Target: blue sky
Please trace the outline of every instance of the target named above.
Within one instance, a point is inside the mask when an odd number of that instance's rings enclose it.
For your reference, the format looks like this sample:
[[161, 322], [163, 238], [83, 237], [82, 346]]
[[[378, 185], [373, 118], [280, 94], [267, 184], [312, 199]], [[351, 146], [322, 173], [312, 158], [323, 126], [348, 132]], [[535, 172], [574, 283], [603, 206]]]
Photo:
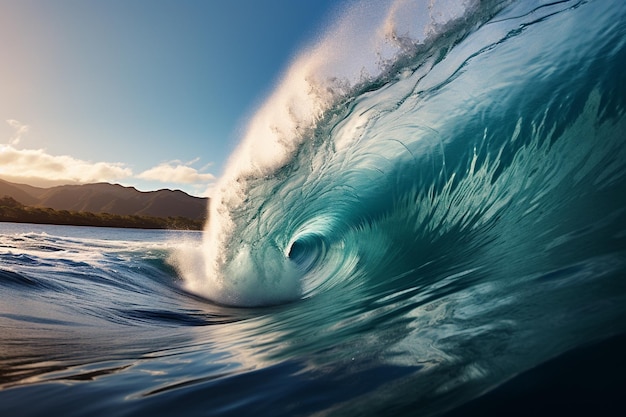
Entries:
[[339, 1], [251, 0], [0, 0], [0, 179], [42, 186], [76, 182], [111, 181], [147, 190], [166, 188], [180, 189], [196, 195], [204, 194], [214, 177], [219, 176], [229, 155], [237, 144], [249, 118], [269, 93], [297, 52], [320, 36], [338, 10]]

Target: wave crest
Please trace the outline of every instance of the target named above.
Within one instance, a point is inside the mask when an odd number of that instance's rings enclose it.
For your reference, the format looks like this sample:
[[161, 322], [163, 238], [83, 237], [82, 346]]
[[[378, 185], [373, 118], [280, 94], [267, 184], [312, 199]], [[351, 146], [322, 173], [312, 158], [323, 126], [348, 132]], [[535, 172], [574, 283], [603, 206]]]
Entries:
[[[530, 203], [534, 209], [555, 210], [551, 193], [565, 175], [577, 175], [563, 158], [599, 161], [619, 149], [612, 130], [600, 131], [603, 103], [616, 94], [592, 79], [613, 76], [611, 66], [601, 67], [603, 60], [623, 54], [621, 34], [603, 31], [601, 23], [581, 35], [575, 24], [582, 16], [574, 12], [582, 3], [484, 3], [446, 2], [428, 3], [429, 17], [410, 19], [425, 3], [396, 2], [385, 6], [373, 5], [375, 25], [353, 24], [363, 21], [368, 8], [352, 8], [322, 40], [296, 59], [271, 97], [253, 118], [239, 149], [235, 153], [213, 196], [203, 252], [204, 271], [185, 277], [189, 287], [219, 303], [234, 305], [261, 305], [287, 302], [338, 285], [339, 280], [355, 281], [382, 271], [377, 265], [387, 265], [400, 277], [430, 261], [412, 252], [410, 245], [419, 245], [419, 252], [437, 256], [425, 247], [448, 228], [462, 234], [468, 225], [489, 224], [514, 204]], [[577, 152], [571, 148], [583, 131], [589, 136]], [[552, 178], [534, 183], [529, 178], [539, 171]], [[557, 33], [547, 36], [558, 20], [564, 22]], [[609, 137], [608, 146], [597, 146], [597, 137]], [[533, 164], [545, 157], [550, 169]], [[418, 229], [428, 237], [418, 239]], [[528, 196], [530, 184], [536, 195]], [[365, 27], [377, 27], [364, 34]]]

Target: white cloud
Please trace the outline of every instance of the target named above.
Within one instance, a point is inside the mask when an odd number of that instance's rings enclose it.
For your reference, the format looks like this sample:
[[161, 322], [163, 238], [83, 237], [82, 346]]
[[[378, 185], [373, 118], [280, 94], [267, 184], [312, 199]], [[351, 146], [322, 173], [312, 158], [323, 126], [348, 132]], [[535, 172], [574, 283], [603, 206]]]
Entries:
[[214, 180], [215, 176], [209, 173], [204, 173], [190, 166], [192, 164], [198, 161], [198, 159], [186, 163], [176, 160], [162, 163], [137, 175], [140, 179], [157, 181], [165, 183], [191, 184], [206, 183]]
[[16, 120], [12, 119], [5, 120], [14, 130], [13, 136], [9, 140], [10, 145], [17, 145], [20, 141], [23, 135], [27, 133], [29, 129], [29, 126], [22, 123]]
[[0, 176], [16, 181], [23, 179], [24, 182], [31, 183], [38, 179], [44, 182], [55, 183], [85, 183], [117, 180], [133, 176], [132, 170], [123, 163], [101, 162], [95, 163], [74, 158], [66, 155], [56, 156], [48, 154], [44, 149], [17, 149], [10, 145], [0, 145]]
[[5, 121], [13, 130], [13, 134], [7, 144], [0, 143], [0, 178], [12, 182], [28, 184], [41, 187], [48, 187], [57, 185], [102, 182], [122, 182], [132, 186], [133, 179], [155, 181], [171, 185], [186, 185], [187, 189], [195, 193], [205, 194], [212, 186], [215, 176], [205, 171], [212, 165], [207, 164], [198, 169], [192, 166], [200, 161], [200, 157], [187, 162], [176, 160], [164, 162], [135, 176], [128, 164], [119, 162], [95, 162], [83, 160], [67, 155], [52, 155], [44, 149], [20, 149], [16, 146], [29, 130], [29, 126], [13, 119], [9, 119]]

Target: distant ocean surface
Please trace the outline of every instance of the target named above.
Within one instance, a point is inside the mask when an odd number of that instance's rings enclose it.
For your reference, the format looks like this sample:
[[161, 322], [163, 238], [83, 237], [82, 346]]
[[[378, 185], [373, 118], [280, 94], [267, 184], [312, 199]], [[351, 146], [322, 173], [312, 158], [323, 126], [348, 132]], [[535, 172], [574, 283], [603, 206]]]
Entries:
[[285, 79], [251, 122], [251, 127], [214, 192], [208, 226], [204, 232], [154, 231], [0, 223], [0, 416], [407, 416], [624, 415], [626, 380], [626, 48], [626, 2], [620, 0], [544, 1], [421, 2], [405, 11], [406, 2], [398, 2], [384, 26], [392, 49], [355, 80], [314, 81], [327, 57], [314, 49], [294, 62]]

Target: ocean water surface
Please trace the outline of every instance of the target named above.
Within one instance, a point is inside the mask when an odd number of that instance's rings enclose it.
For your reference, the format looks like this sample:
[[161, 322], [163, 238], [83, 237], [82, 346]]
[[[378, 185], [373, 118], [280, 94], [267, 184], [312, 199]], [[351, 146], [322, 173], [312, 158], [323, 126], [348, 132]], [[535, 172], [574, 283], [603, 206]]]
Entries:
[[[178, 232], [0, 224], [0, 414], [10, 416], [144, 416], [167, 415], [205, 416], [386, 415], [400, 416], [537, 415], [622, 415], [626, 340], [626, 44], [626, 1], [547, 1], [400, 2], [348, 8], [326, 35], [296, 58], [273, 93], [255, 115], [214, 192], [205, 232]], [[357, 23], [375, 13], [376, 25]]]

